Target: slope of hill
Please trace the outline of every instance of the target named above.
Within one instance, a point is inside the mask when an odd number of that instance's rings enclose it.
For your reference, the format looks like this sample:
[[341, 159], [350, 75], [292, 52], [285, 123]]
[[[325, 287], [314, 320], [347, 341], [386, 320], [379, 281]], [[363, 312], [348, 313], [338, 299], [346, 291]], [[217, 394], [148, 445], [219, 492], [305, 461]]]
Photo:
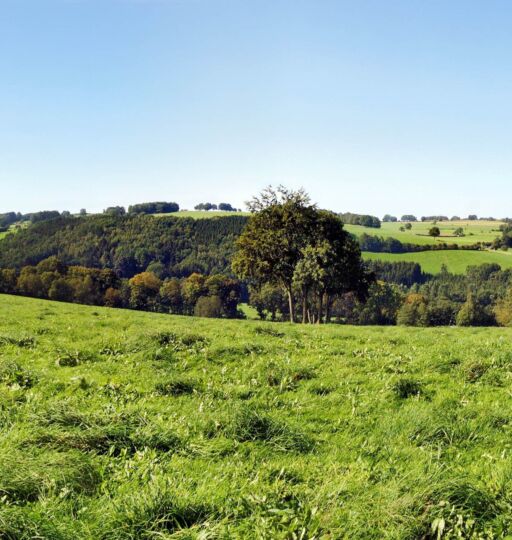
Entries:
[[165, 217], [156, 218], [152, 215], [124, 216], [99, 215], [95, 216], [60, 218], [34, 224], [16, 234], [5, 237], [0, 243], [0, 267], [15, 268], [37, 263], [51, 255], [57, 255], [66, 263], [98, 268], [111, 268], [125, 278], [145, 270], [150, 263], [160, 261], [172, 275], [187, 275], [195, 271], [208, 274], [229, 271], [235, 240], [245, 225], [247, 218], [243, 216], [215, 217], [208, 219]]
[[[436, 222], [435, 226], [439, 228], [442, 236], [435, 240], [428, 234], [430, 229], [434, 226], [433, 222], [416, 222], [412, 223], [412, 229], [401, 231], [400, 228], [404, 227], [405, 223], [395, 222], [383, 222], [380, 229], [364, 227], [354, 225], [346, 225], [346, 229], [354, 235], [359, 236], [364, 234], [395, 238], [403, 243], [408, 243], [420, 245], [428, 245], [436, 243], [444, 242], [449, 244], [454, 243], [461, 245], [468, 245], [480, 242], [491, 242], [501, 234], [499, 228], [502, 222], [494, 221], [452, 221]], [[462, 228], [464, 236], [455, 236], [455, 230]]]
[[352, 539], [436, 538], [438, 531], [451, 538], [503, 538], [512, 531], [512, 467], [509, 459], [512, 412], [509, 390], [511, 329], [444, 329], [311, 327], [184, 318], [0, 296], [0, 441], [0, 538], [104, 539], [177, 538], [348, 538]]
[[[162, 262], [170, 275], [185, 276], [195, 271], [203, 273], [230, 272], [231, 256], [234, 250], [234, 242], [245, 226], [249, 215], [242, 213], [230, 213], [226, 216], [208, 212], [186, 212], [167, 215], [120, 216], [94, 215], [79, 217], [60, 218], [34, 224], [2, 239], [0, 234], [0, 267], [21, 267], [28, 264], [35, 264], [51, 255], [58, 255], [67, 263], [99, 268], [104, 267], [113, 269], [124, 278], [145, 270], [154, 261]], [[512, 267], [512, 258], [506, 252], [488, 251], [437, 251], [399, 254], [379, 253], [364, 253], [364, 258], [392, 261], [399, 260], [418, 262], [427, 273], [438, 273], [443, 263], [453, 272], [463, 273], [468, 265], [491, 263], [499, 263], [503, 269]], [[498, 234], [499, 222], [468, 221], [464, 222], [443, 222], [437, 223], [445, 234], [458, 225], [465, 227], [466, 237], [456, 238], [444, 236], [435, 242], [455, 242], [462, 245], [479, 241], [492, 241]], [[425, 245], [434, 241], [425, 233], [432, 224], [426, 223], [414, 223], [412, 231], [400, 232], [398, 223], [383, 223], [382, 229], [372, 229], [358, 226], [346, 225], [347, 230], [357, 236], [363, 233], [396, 238], [403, 242], [411, 242]]]
[[468, 266], [473, 266], [485, 264], [499, 264], [503, 270], [512, 268], [512, 253], [501, 251], [440, 250], [442, 251], [432, 251], [397, 254], [363, 252], [363, 258], [367, 260], [381, 260], [391, 262], [398, 262], [402, 261], [413, 262], [420, 264], [423, 271], [428, 273], [435, 274], [439, 273], [444, 264], [451, 273], [460, 274], [464, 274]]
[[216, 217], [250, 216], [249, 212], [222, 211], [217, 210], [215, 211], [184, 210], [181, 210], [177, 212], [172, 214], [155, 214], [156, 217], [166, 216], [183, 217], [191, 218], [196, 219], [210, 219]]

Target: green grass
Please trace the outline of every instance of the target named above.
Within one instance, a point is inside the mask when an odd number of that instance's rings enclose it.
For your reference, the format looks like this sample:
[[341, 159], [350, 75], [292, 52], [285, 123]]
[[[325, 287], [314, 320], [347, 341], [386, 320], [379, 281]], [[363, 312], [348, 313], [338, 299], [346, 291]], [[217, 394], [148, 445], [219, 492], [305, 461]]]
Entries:
[[428, 251], [412, 253], [395, 254], [387, 253], [377, 253], [363, 252], [363, 258], [366, 260], [380, 260], [392, 262], [406, 261], [419, 263], [424, 271], [433, 274], [439, 273], [443, 264], [445, 264], [450, 272], [458, 274], [464, 274], [468, 266], [479, 265], [489, 263], [496, 263], [500, 265], [502, 269], [512, 268], [512, 253], [503, 251], [482, 251], [448, 250], [440, 250], [438, 251]]
[[20, 224], [11, 225], [7, 231], [1, 232], [0, 233], [0, 240], [4, 238], [7, 235], [11, 233], [16, 233], [19, 229], [23, 229], [28, 227], [29, 226], [29, 222], [24, 222]]
[[374, 327], [310, 326], [186, 318], [0, 296], [0, 538], [17, 539], [228, 539], [390, 539], [435, 538], [442, 528], [445, 538], [502, 538], [512, 531], [512, 488], [510, 375], [512, 371], [512, 329], [420, 329]]
[[239, 212], [217, 211], [196, 211], [182, 210], [174, 213], [164, 214], [155, 214], [155, 216], [187, 217], [195, 219], [200, 219], [216, 217], [235, 216], [246, 216], [250, 215], [249, 212]]
[[[502, 223], [493, 221], [457, 221], [453, 222], [437, 222], [436, 226], [440, 228], [441, 233], [441, 237], [436, 240], [429, 236], [427, 231], [435, 225], [430, 222], [422, 222], [412, 223], [412, 230], [403, 232], [399, 230], [405, 223], [382, 223], [381, 229], [370, 228], [353, 225], [345, 225], [346, 229], [357, 236], [359, 236], [364, 233], [371, 235], [375, 235], [395, 238], [404, 243], [408, 243], [424, 245], [443, 242], [446, 243], [456, 243], [460, 245], [474, 244], [478, 242], [492, 242], [496, 237], [500, 236], [499, 228]], [[464, 229], [465, 237], [454, 237], [454, 230], [460, 227]]]

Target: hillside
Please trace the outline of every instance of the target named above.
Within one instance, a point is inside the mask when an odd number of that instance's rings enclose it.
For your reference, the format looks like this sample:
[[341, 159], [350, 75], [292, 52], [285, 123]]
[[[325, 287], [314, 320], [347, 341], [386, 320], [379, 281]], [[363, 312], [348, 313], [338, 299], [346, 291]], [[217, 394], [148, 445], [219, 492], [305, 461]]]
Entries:
[[0, 538], [102, 539], [183, 538], [348, 538], [352, 539], [435, 538], [443, 526], [446, 538], [501, 538], [512, 531], [512, 480], [509, 455], [512, 409], [507, 382], [511, 373], [510, 329], [444, 329], [313, 327], [184, 318], [0, 296], [0, 424], [2, 431], [0, 450]]
[[218, 211], [220, 210], [212, 211], [188, 210], [181, 210], [171, 214], [155, 214], [155, 217], [169, 216], [190, 218], [197, 219], [209, 219], [217, 217], [226, 217], [249, 216], [249, 212], [227, 211]]
[[235, 240], [245, 225], [247, 218], [243, 216], [219, 217], [200, 219], [169, 217], [156, 218], [152, 215], [124, 216], [99, 215], [83, 217], [63, 217], [34, 224], [14, 235], [9, 235], [0, 241], [0, 267], [15, 268], [38, 263], [49, 256], [56, 255], [66, 263], [96, 268], [110, 268], [123, 277], [130, 277], [145, 270], [150, 263], [160, 261], [170, 274], [180, 276], [196, 272], [208, 274], [229, 270]]
[[[57, 255], [67, 263], [97, 268], [111, 268], [124, 278], [145, 270], [154, 260], [163, 263], [169, 275], [186, 276], [193, 272], [208, 273], [229, 273], [235, 240], [243, 229], [248, 219], [247, 214], [214, 212], [185, 211], [167, 215], [112, 216], [104, 215], [92, 215], [85, 217], [64, 217], [34, 224], [2, 239], [0, 232], [0, 267], [20, 268], [25, 265], [36, 264], [50, 255]], [[481, 241], [490, 242], [498, 235], [499, 222], [483, 221], [465, 221], [461, 222], [438, 222], [444, 236], [434, 241], [427, 233], [432, 223], [414, 223], [412, 231], [399, 231], [400, 223], [383, 223], [381, 229], [375, 229], [352, 225], [345, 225], [346, 229], [354, 235], [368, 234], [395, 238], [405, 243], [409, 242], [421, 245], [445, 242], [466, 245]], [[404, 261], [418, 262], [425, 272], [438, 273], [444, 263], [453, 273], [464, 273], [467, 266], [488, 263], [499, 263], [503, 269], [512, 268], [512, 257], [505, 251], [466, 251], [452, 250], [448, 251], [421, 252], [397, 254], [364, 252], [364, 257], [371, 260]], [[464, 229], [466, 237], [447, 236], [460, 226]]]
[[512, 253], [503, 251], [440, 250], [442, 251], [427, 251], [423, 252], [394, 254], [388, 253], [376, 253], [364, 252], [362, 257], [366, 260], [379, 260], [391, 262], [398, 262], [402, 261], [413, 262], [420, 264], [423, 271], [428, 273], [435, 274], [439, 273], [444, 264], [451, 273], [460, 274], [464, 274], [468, 266], [472, 266], [486, 264], [499, 264], [503, 270], [512, 268]]
[[[364, 227], [356, 225], [346, 225], [346, 229], [353, 234], [357, 236], [364, 234], [395, 238], [403, 243], [408, 243], [420, 245], [429, 245], [442, 242], [449, 244], [455, 243], [461, 245], [468, 245], [480, 242], [491, 242], [501, 234], [499, 228], [503, 222], [478, 220], [472, 221], [463, 220], [459, 221], [439, 221], [434, 225], [440, 229], [441, 235], [438, 239], [433, 239], [428, 233], [430, 229], [434, 226], [433, 222], [415, 222], [411, 223], [413, 229], [401, 231], [400, 228], [404, 227], [405, 223], [397, 222], [383, 222], [380, 228], [376, 228]], [[462, 228], [465, 236], [455, 236], [455, 230]]]

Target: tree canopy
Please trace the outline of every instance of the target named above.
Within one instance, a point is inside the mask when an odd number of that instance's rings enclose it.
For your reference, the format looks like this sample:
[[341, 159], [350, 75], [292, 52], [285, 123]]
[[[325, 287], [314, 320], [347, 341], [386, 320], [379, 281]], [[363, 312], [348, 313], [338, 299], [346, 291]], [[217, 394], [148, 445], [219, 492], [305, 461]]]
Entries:
[[233, 261], [233, 270], [241, 277], [259, 286], [268, 283], [282, 287], [288, 295], [290, 321], [295, 321], [294, 304], [294, 293], [300, 297], [302, 308], [302, 322], [321, 322], [324, 317], [329, 318], [329, 307], [335, 295], [352, 290], [362, 297], [367, 293], [370, 276], [362, 262], [358, 244], [343, 228], [343, 222], [334, 213], [318, 210], [303, 190], [293, 191], [280, 186], [276, 189], [269, 187], [247, 204], [253, 214], [237, 242], [237, 249]]

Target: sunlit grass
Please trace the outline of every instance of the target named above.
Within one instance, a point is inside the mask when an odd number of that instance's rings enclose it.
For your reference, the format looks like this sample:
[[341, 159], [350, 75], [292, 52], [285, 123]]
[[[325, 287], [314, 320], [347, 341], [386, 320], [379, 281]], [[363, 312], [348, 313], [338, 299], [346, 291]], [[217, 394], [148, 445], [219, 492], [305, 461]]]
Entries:
[[0, 538], [119, 539], [190, 538], [327, 539], [436, 538], [441, 527], [449, 538], [502, 538], [512, 531], [512, 463], [510, 458], [512, 329], [450, 328], [427, 329], [296, 325], [190, 318], [56, 303], [0, 295]]

